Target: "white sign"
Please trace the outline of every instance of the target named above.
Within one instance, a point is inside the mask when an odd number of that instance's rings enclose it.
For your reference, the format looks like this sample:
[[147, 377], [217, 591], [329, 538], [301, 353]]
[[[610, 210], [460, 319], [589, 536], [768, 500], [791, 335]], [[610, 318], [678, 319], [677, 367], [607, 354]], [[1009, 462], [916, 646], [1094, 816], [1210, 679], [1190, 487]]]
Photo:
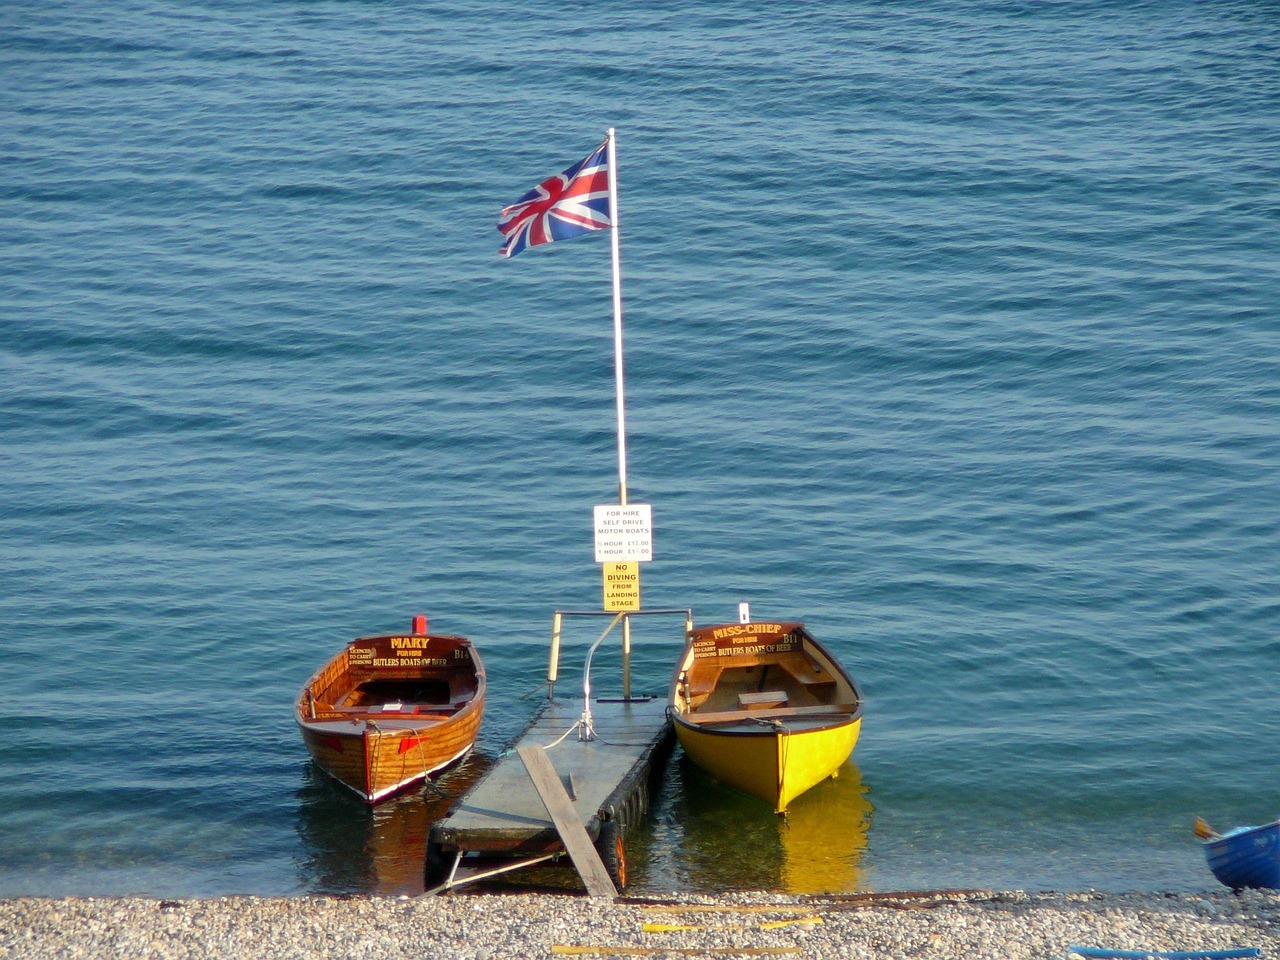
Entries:
[[626, 505], [602, 505], [594, 507], [595, 541], [595, 562], [652, 561], [652, 531], [651, 506], [647, 504], [630, 504]]

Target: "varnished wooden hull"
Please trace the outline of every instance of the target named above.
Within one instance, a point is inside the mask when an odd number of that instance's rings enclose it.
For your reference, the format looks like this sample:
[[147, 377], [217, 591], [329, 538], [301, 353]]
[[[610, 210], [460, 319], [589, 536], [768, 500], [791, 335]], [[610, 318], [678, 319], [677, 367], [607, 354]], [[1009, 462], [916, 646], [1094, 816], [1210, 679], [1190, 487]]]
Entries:
[[482, 703], [468, 714], [405, 729], [387, 729], [365, 723], [300, 723], [305, 746], [320, 768], [368, 802], [376, 803], [389, 797], [460, 760], [474, 746], [482, 716]]
[[797, 796], [838, 772], [855, 747], [861, 728], [862, 700], [857, 685], [826, 650], [799, 623], [754, 623], [716, 626], [693, 631], [672, 681], [671, 704], [677, 738], [691, 759], [717, 779], [765, 801], [781, 814]]
[[475, 745], [483, 715], [486, 687], [484, 668], [471, 643], [461, 637], [412, 634], [363, 638], [353, 641], [315, 674], [299, 694], [294, 713], [307, 748], [318, 767], [369, 803], [377, 803], [460, 760]]

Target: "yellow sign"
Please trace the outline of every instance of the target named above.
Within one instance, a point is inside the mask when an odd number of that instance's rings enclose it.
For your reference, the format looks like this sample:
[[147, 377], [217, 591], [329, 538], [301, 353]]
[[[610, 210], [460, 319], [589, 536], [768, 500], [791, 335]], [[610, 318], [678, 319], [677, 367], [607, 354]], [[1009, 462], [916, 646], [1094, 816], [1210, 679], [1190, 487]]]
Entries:
[[607, 562], [602, 565], [603, 569], [604, 610], [608, 612], [622, 612], [637, 611], [641, 610], [640, 593], [640, 574], [638, 561]]

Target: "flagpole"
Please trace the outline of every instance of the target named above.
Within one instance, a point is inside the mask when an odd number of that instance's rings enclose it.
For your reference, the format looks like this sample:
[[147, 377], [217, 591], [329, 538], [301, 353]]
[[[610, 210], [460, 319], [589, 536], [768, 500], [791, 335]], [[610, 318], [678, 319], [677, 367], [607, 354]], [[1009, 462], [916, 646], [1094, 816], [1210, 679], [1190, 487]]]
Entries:
[[[628, 501], [626, 462], [624, 381], [620, 256], [619, 224], [617, 190], [616, 139], [614, 127], [607, 129], [609, 201], [611, 232], [615, 362], [619, 490], [619, 504], [625, 506]], [[621, 614], [623, 633], [622, 668], [623, 700], [631, 700], [631, 675], [630, 665], [631, 645], [630, 616]]]
[[619, 505], [627, 505], [624, 378], [620, 261], [619, 225], [617, 191], [616, 140], [614, 127], [607, 130], [608, 150], [608, 173], [612, 260], [614, 331], [619, 493]]

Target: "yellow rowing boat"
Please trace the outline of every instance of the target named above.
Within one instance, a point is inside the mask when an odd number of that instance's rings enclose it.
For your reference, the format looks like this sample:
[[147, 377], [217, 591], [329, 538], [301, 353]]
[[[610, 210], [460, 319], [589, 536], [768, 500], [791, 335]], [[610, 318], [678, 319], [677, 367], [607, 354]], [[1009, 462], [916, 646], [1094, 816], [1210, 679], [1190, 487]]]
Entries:
[[856, 683], [821, 644], [799, 622], [749, 622], [702, 627], [691, 631], [670, 687], [671, 712], [679, 742], [691, 759], [714, 777], [773, 805], [775, 812], [783, 813], [794, 798], [839, 771], [854, 749], [860, 730], [863, 699]]

